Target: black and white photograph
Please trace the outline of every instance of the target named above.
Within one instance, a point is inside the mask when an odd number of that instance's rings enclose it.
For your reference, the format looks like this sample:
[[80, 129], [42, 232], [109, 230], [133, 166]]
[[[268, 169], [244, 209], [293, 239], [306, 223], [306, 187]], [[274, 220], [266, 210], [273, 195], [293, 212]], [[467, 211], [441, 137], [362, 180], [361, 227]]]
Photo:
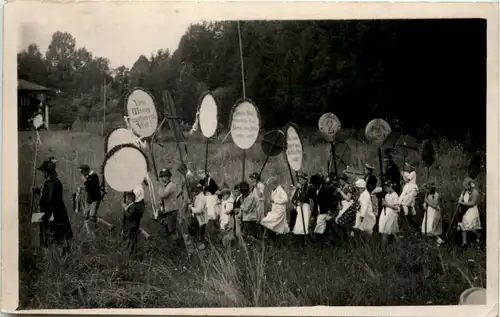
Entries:
[[[498, 18], [498, 5], [461, 7], [453, 17], [453, 5], [419, 11], [417, 2], [398, 13], [398, 4], [373, 5], [373, 16], [365, 7], [356, 18], [356, 9], [369, 4], [305, 4], [284, 10], [284, 4], [232, 5], [225, 3], [97, 3], [63, 4], [39, 2], [15, 2], [5, 6], [12, 60], [4, 59], [4, 93], [4, 97], [3, 215], [3, 258], [16, 257], [16, 311], [107, 309], [263, 308], [296, 307], [337, 307], [396, 306], [394, 314], [404, 313], [407, 306], [422, 306], [420, 314], [435, 306], [486, 315], [498, 301], [498, 129]], [[18, 252], [7, 253], [4, 245], [17, 244]], [[294, 313], [311, 314], [306, 309]]]

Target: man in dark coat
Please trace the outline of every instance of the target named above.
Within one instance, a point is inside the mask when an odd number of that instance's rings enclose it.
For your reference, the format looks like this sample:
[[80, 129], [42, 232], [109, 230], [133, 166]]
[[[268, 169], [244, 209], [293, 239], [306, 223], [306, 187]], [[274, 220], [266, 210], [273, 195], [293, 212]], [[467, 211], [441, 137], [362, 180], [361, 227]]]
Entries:
[[377, 178], [374, 174], [374, 166], [373, 166], [369, 164], [365, 164], [365, 175], [364, 179], [366, 183], [366, 188], [370, 194], [371, 194], [376, 187], [378, 182]]
[[[40, 212], [44, 214], [42, 218], [41, 229], [41, 244], [46, 247], [50, 244], [62, 245], [62, 254], [69, 252], [69, 240], [73, 237], [73, 233], [65, 205], [63, 199], [63, 186], [57, 175], [55, 167], [55, 163], [53, 159], [44, 161], [38, 169], [44, 173], [45, 181], [42, 189], [36, 188], [33, 189], [34, 194], [41, 195], [39, 203]], [[51, 217], [53, 217], [53, 221], [50, 222]]]
[[213, 178], [212, 179], [208, 171], [204, 171], [205, 176], [203, 179], [203, 186], [206, 187], [211, 195], [215, 195], [219, 188], [217, 184]]
[[312, 176], [310, 182], [312, 185], [308, 192], [308, 198], [313, 201], [311, 216], [310, 224], [316, 227], [312, 228], [316, 234], [322, 235], [326, 232], [327, 224], [327, 216], [333, 214], [336, 210], [339, 202], [337, 193], [334, 190], [336, 187], [335, 183], [330, 184], [326, 184], [324, 179], [321, 175], [317, 174]]
[[393, 186], [394, 191], [399, 195], [400, 193], [401, 195], [401, 174], [399, 168], [395, 163], [393, 159], [392, 154], [388, 151], [386, 151], [385, 155], [384, 160], [386, 163], [386, 170], [384, 176], [386, 181], [390, 181]]
[[85, 212], [85, 226], [88, 234], [93, 235], [93, 231], [91, 228], [91, 223], [94, 227], [98, 223], [106, 226], [110, 232], [116, 227], [114, 225], [104, 220], [98, 216], [98, 211], [102, 197], [101, 188], [100, 184], [99, 177], [88, 165], [84, 164], [80, 166], [80, 171], [82, 175], [82, 180], [84, 184], [84, 188], [87, 198], [86, 202], [87, 204]]
[[133, 191], [125, 193], [125, 202], [123, 205], [123, 226], [122, 230], [124, 238], [127, 242], [127, 249], [129, 256], [132, 260], [137, 255], [138, 237], [140, 230], [140, 224], [142, 217], [144, 213], [145, 207], [144, 201], [136, 202], [136, 197]]

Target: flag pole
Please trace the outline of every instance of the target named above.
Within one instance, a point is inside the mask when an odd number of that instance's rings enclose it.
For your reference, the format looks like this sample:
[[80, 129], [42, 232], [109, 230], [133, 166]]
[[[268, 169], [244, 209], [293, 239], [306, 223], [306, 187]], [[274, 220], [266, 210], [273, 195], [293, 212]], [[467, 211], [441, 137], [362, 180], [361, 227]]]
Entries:
[[[244, 71], [244, 63], [242, 47], [242, 43], [240, 26], [240, 22], [238, 20], [237, 22], [238, 37], [239, 43], [239, 49], [240, 59], [241, 73], [242, 87], [242, 91], [243, 99], [246, 99], [245, 78]], [[245, 175], [246, 155], [246, 151], [242, 149], [242, 181], [246, 180], [245, 179]]]

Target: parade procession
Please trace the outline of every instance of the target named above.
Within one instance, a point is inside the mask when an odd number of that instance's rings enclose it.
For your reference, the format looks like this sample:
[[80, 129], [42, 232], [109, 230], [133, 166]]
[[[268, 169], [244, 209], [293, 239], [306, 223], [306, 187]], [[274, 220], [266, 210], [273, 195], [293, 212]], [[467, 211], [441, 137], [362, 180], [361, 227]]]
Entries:
[[[245, 96], [236, 103], [232, 110], [229, 134], [233, 142], [241, 151], [241, 182], [231, 184], [212, 178], [213, 171], [208, 170], [208, 147], [218, 145], [212, 140], [218, 131], [218, 110], [216, 102], [209, 91], [201, 96], [197, 113], [190, 134], [201, 133], [205, 140], [205, 166], [191, 166], [188, 156], [182, 150], [181, 133], [175, 115], [175, 107], [168, 91], [163, 91], [164, 109], [163, 119], [159, 123], [158, 106], [151, 94], [142, 88], [135, 88], [126, 97], [124, 127], [113, 130], [107, 137], [104, 144], [105, 159], [101, 166], [90, 166], [84, 162], [79, 166], [82, 182], [73, 195], [73, 211], [83, 215], [86, 233], [91, 238], [99, 224], [111, 232], [118, 228], [123, 236], [128, 254], [132, 258], [137, 255], [139, 238], [150, 239], [150, 233], [141, 227], [141, 220], [149, 216], [164, 227], [164, 237], [183, 243], [189, 255], [204, 250], [210, 245], [233, 246], [260, 241], [278, 243], [283, 235], [294, 235], [306, 245], [329, 243], [333, 245], [352, 239], [379, 239], [383, 245], [410, 236], [430, 237], [438, 246], [449, 241], [457, 231], [461, 232], [463, 248], [468, 245], [470, 233], [474, 233], [479, 246], [482, 226], [478, 208], [480, 195], [474, 180], [480, 172], [482, 162], [479, 154], [472, 157], [452, 222], [448, 228], [443, 228], [440, 201], [439, 180], [417, 174], [417, 166], [424, 166], [429, 174], [436, 156], [432, 139], [425, 140], [420, 151], [421, 160], [413, 162], [404, 155], [400, 166], [394, 162], [393, 152], [401, 147], [406, 154], [417, 147], [409, 136], [401, 136], [394, 142], [389, 124], [381, 119], [373, 119], [366, 126], [365, 135], [369, 145], [377, 149], [378, 159], [363, 163], [364, 172], [351, 167], [342, 151], [349, 151], [348, 144], [335, 138], [341, 127], [340, 120], [332, 113], [325, 113], [318, 120], [319, 132], [330, 145], [325, 172], [311, 175], [303, 169], [304, 149], [298, 126], [291, 122], [283, 128], [269, 131], [260, 136], [260, 116], [257, 106]], [[41, 188], [33, 186], [33, 196], [40, 196], [37, 210], [32, 217], [42, 219], [41, 242], [45, 245], [53, 243], [62, 247], [63, 254], [69, 252], [72, 229], [63, 199], [63, 186], [57, 176], [57, 158], [50, 157], [35, 168], [44, 174], [45, 182]], [[179, 155], [177, 166], [156, 166], [155, 148], [159, 143], [155, 138], [166, 124], [175, 137]], [[109, 190], [122, 194], [122, 225], [112, 224], [100, 217], [100, 207]], [[269, 158], [284, 155], [289, 180], [288, 184], [279, 183], [277, 175], [263, 176]], [[265, 159], [258, 171], [245, 171], [245, 153], [259, 140]], [[32, 123], [37, 134], [43, 118], [38, 113]], [[181, 178], [180, 184], [173, 181], [174, 172]]]

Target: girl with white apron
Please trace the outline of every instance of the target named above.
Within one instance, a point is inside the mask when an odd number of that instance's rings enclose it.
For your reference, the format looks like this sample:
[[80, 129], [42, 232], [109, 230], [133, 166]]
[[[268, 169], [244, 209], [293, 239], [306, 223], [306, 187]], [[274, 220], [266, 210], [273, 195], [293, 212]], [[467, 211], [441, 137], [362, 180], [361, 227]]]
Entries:
[[436, 241], [438, 246], [444, 242], [440, 236], [442, 233], [442, 216], [440, 206], [440, 196], [436, 189], [436, 184], [432, 182], [427, 185], [427, 187], [424, 205], [424, 209], [425, 211], [422, 224], [422, 234], [430, 236], [436, 237]]
[[477, 234], [480, 229], [482, 229], [480, 221], [479, 211], [478, 207], [479, 193], [474, 182], [471, 178], [467, 177], [464, 181], [463, 186], [464, 186], [464, 190], [461, 195], [459, 200], [459, 204], [466, 210], [462, 218], [458, 224], [458, 230], [462, 231], [462, 239], [463, 243], [462, 246], [468, 246], [467, 236], [467, 232], [473, 232]]
[[366, 188], [366, 181], [362, 179], [358, 179], [355, 183], [355, 186], [361, 191], [362, 191], [358, 199], [360, 206], [358, 211], [354, 228], [366, 233], [371, 234], [373, 233], [373, 228], [376, 222], [376, 217], [373, 211], [373, 206], [371, 196], [369, 192]]
[[298, 235], [307, 235], [309, 232], [309, 222], [311, 215], [311, 207], [309, 203], [308, 192], [307, 175], [301, 174], [298, 178], [298, 182], [297, 187], [293, 189], [291, 196], [295, 206], [296, 206], [297, 215], [293, 230], [292, 229], [293, 234]]
[[275, 178], [271, 178], [268, 182], [268, 187], [272, 190], [271, 199], [271, 210], [261, 221], [261, 225], [277, 234], [285, 234], [290, 232], [286, 217], [286, 205], [288, 201], [288, 196], [285, 191], [281, 186], [277, 184], [277, 180]]
[[407, 163], [405, 164], [408, 171], [403, 171], [402, 174], [404, 185], [402, 192], [399, 198], [399, 203], [409, 224], [411, 225], [413, 229], [417, 229], [417, 225], [412, 218], [416, 215], [415, 204], [415, 200], [419, 190], [416, 181], [416, 174], [414, 165]]
[[379, 231], [382, 235], [382, 239], [383, 243], [389, 243], [389, 237], [393, 236], [398, 233], [398, 223], [399, 203], [399, 199], [398, 194], [394, 191], [394, 186], [391, 182], [387, 181], [385, 185], [386, 187], [386, 194], [384, 199], [382, 202], [383, 209], [379, 221]]
[[264, 218], [265, 214], [265, 191], [266, 187], [262, 182], [258, 173], [255, 172], [250, 175], [250, 179], [252, 183], [253, 189], [253, 193], [257, 200], [256, 214], [257, 222], [258, 224]]

